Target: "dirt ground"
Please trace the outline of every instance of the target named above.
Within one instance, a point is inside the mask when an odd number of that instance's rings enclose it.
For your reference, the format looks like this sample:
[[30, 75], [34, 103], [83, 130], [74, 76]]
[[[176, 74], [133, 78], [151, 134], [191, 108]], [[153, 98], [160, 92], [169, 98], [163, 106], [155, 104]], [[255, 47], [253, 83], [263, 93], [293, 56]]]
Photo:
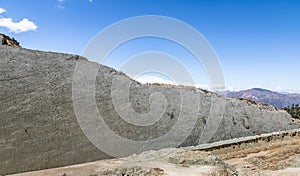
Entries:
[[271, 176], [280, 175], [290, 176], [300, 175], [300, 138], [295, 139], [291, 138], [280, 141], [270, 142], [269, 144], [240, 150], [235, 151], [224, 154], [219, 154], [218, 157], [230, 166], [234, 167], [237, 172], [241, 175], [273, 175]]
[[300, 137], [295, 138], [288, 138], [269, 142], [265, 144], [256, 146], [251, 146], [244, 148], [229, 148], [225, 150], [219, 151], [218, 150], [207, 152], [206, 151], [194, 150], [192, 148], [184, 149], [164, 149], [157, 151], [153, 151], [145, 152], [141, 154], [119, 159], [104, 160], [72, 166], [19, 174], [14, 175], [17, 176], [76, 176], [143, 176], [181, 176], [185, 175], [190, 176], [224, 176], [228, 175], [257, 176], [261, 175], [266, 176], [268, 175], [273, 176], [281, 175], [288, 176], [300, 176]]

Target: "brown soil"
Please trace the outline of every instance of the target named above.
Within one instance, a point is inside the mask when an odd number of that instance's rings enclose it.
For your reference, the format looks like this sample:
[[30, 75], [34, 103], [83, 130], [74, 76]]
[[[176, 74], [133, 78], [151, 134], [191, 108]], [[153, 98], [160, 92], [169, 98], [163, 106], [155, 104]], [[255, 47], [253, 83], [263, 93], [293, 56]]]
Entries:
[[300, 138], [295, 139], [291, 138], [289, 139], [285, 139], [281, 141], [270, 142], [270, 143], [255, 147], [246, 149], [238, 150], [218, 155], [223, 161], [229, 165], [233, 166], [240, 175], [280, 175], [284, 173], [284, 175], [300, 175]]

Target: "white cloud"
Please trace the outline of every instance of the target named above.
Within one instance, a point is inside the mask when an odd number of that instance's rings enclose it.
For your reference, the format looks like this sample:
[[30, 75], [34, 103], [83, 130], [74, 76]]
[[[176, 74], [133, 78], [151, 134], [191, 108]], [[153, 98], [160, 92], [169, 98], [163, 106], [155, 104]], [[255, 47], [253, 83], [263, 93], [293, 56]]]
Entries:
[[[155, 83], [160, 83], [164, 84], [177, 85], [192, 86], [194, 87], [203, 89], [211, 91], [223, 91], [228, 89], [232, 91], [233, 90], [238, 90], [231, 87], [226, 87], [226, 89], [222, 86], [223, 87], [219, 89], [221, 90], [212, 90], [212, 86], [208, 84], [202, 84], [196, 83], [198, 84], [185, 83], [181, 83], [167, 79], [166, 79], [162, 77], [151, 75], [142, 75], [138, 77], [132, 76], [134, 75], [129, 75], [130, 77], [143, 84], [150, 83], [150, 84]], [[217, 87], [215, 86], [215, 88], [219, 88]], [[237, 89], [240, 90], [242, 89]]]
[[291, 89], [280, 87], [276, 87], [274, 88], [270, 88], [269, 90], [281, 93], [300, 93], [300, 91], [298, 90]]
[[64, 9], [64, 0], [57, 0], [58, 5], [56, 6], [60, 9]]
[[26, 18], [18, 22], [12, 22], [14, 21], [10, 18], [6, 18], [2, 17], [0, 19], [0, 27], [4, 27], [8, 29], [11, 32], [18, 33], [34, 30], [38, 29], [35, 23], [31, 21]]
[[2, 8], [0, 8], [0, 14], [4, 13], [6, 10]]
[[63, 5], [59, 4], [57, 7], [61, 9], [64, 9], [65, 7]]
[[[169, 80], [165, 79], [161, 77], [150, 75], [143, 75], [137, 78], [131, 77], [134, 79], [139, 82], [143, 84], [150, 83], [158, 83], [174, 85], [181, 85], [192, 86], [194, 85], [184, 84], [176, 83], [176, 82]], [[211, 90], [211, 86], [210, 85], [202, 84], [196, 84], [195, 87], [207, 90]]]
[[[57, 2], [57, 8], [62, 9], [66, 8], [65, 7], [64, 2], [65, 4], [65, 0], [56, 0]], [[94, 1], [92, 0], [87, 0], [91, 3]]]
[[158, 83], [169, 84], [176, 85], [176, 83], [172, 81], [168, 80], [165, 79], [157, 76], [148, 75], [144, 75], [137, 78], [133, 78], [137, 81], [144, 84], [149, 83]]
[[[7, 18], [0, 16], [0, 27], [8, 28], [9, 32], [19, 33], [28, 31], [35, 30], [37, 29], [37, 25], [33, 22], [25, 18], [18, 22], [14, 22], [12, 18]], [[6, 10], [2, 8], [0, 8], [0, 14], [1, 14], [7, 11]]]

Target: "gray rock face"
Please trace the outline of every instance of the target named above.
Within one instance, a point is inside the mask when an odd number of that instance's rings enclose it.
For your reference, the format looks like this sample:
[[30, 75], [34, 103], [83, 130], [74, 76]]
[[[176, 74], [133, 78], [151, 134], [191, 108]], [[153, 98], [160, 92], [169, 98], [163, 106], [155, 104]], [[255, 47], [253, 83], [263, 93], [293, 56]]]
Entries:
[[[246, 102], [233, 99], [225, 99], [213, 93], [207, 92], [201, 90], [182, 87], [171, 88], [167, 86], [152, 86], [140, 84], [111, 68], [88, 61], [84, 58], [73, 55], [38, 51], [4, 46], [0, 46], [0, 162], [0, 174], [16, 173], [68, 165], [110, 158], [111, 156], [100, 150], [98, 145], [92, 139], [90, 134], [94, 134], [93, 126], [102, 125], [93, 120], [93, 116], [100, 115], [106, 126], [122, 139], [127, 139], [133, 141], [148, 141], [157, 139], [163, 136], [169, 137], [155, 143], [148, 143], [142, 144], [133, 152], [140, 152], [145, 150], [169, 147], [188, 146], [269, 132], [292, 129], [300, 126], [293, 123], [291, 118], [286, 112], [277, 110], [268, 106], [251, 105]], [[92, 78], [87, 75], [78, 72], [78, 65], [89, 68], [97, 68], [92, 88], [88, 86]], [[97, 114], [89, 98], [86, 94], [93, 93], [97, 109]], [[122, 145], [111, 145], [112, 148], [126, 155], [127, 149], [123, 151]], [[99, 143], [115, 144], [110, 142], [116, 139], [108, 140], [100, 136]], [[104, 128], [98, 128], [101, 133]], [[147, 118], [146, 122], [140, 119]], [[144, 127], [142, 123], [148, 123]], [[167, 135], [171, 130], [171, 134]]]

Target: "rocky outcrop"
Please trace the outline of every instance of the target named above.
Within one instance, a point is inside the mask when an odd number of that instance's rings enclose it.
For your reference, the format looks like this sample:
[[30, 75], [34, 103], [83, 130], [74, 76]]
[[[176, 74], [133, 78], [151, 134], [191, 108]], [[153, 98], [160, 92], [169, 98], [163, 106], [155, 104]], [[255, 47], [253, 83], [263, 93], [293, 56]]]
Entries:
[[13, 38], [10, 38], [10, 37], [0, 33], [0, 39], [1, 45], [10, 46], [20, 48], [19, 42]]
[[[142, 141], [150, 141], [137, 147], [137, 151], [133, 145], [132, 150], [139, 152], [146, 150], [168, 147], [188, 146], [269, 132], [291, 129], [299, 127], [285, 111], [261, 107], [234, 99], [225, 99], [213, 93], [191, 88], [162, 86], [158, 85], [143, 85], [135, 81], [111, 68], [89, 61], [82, 57], [73, 55], [49, 52], [37, 51], [0, 45], [0, 156], [0, 174], [8, 174], [62, 166], [98, 160], [113, 157], [98, 149], [97, 145], [91, 142], [94, 138], [90, 136], [89, 132], [94, 132], [92, 128], [101, 125], [91, 118], [97, 114], [112, 132], [121, 139], [127, 139], [138, 144]], [[100, 137], [97, 142], [102, 142], [126, 155], [128, 151], [124, 145], [112, 145], [115, 138], [108, 140]], [[144, 114], [148, 124], [144, 126], [140, 124], [140, 114]], [[89, 73], [94, 68], [96, 71], [94, 81]], [[98, 129], [99, 134], [105, 134], [102, 127]], [[95, 100], [95, 108], [89, 99]], [[93, 92], [91, 97], [85, 95]], [[157, 139], [157, 143], [150, 142]], [[164, 137], [169, 135], [169, 139]]]

